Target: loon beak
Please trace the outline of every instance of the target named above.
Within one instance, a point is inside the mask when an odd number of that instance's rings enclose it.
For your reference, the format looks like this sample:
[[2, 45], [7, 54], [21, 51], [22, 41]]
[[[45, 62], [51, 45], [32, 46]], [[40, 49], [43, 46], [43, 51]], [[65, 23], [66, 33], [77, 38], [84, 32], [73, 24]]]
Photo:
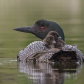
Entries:
[[31, 33], [33, 32], [31, 31], [33, 31], [31, 27], [21, 27], [13, 29], [14, 30], [22, 32]]

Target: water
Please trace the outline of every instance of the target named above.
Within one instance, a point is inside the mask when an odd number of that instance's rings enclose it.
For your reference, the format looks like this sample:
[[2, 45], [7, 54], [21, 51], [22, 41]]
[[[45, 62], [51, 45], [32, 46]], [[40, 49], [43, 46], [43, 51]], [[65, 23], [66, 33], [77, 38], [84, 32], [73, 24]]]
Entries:
[[60, 1], [52, 0], [45, 0], [47, 1], [41, 0], [43, 1], [37, 0], [33, 1], [33, 0], [11, 0], [0, 0], [0, 84], [10, 84], [8, 83], [17, 84], [50, 84], [84, 84], [84, 64], [80, 64], [76, 65], [70, 64], [73, 65], [69, 67], [65, 64], [61, 65], [55, 64], [48, 64], [44, 63], [36, 64], [30, 63], [26, 64], [22, 63], [18, 64], [16, 60], [16, 56], [19, 51], [25, 47], [31, 42], [36, 40], [40, 40], [40, 39], [31, 34], [23, 33], [14, 31], [11, 29], [18, 27], [26, 26], [30, 26], [34, 24], [34, 22], [40, 19], [44, 19], [54, 21], [58, 23], [62, 28], [64, 32], [65, 36], [65, 42], [68, 44], [77, 44], [79, 49], [84, 53], [84, 27], [84, 4], [83, 6], [84, 1], [82, 0], [69, 0], [71, 1], [63, 0], [64, 1], [58, 0]]
[[28, 62], [30, 63], [19, 63], [19, 71], [23, 73], [26, 73], [28, 77], [28, 79], [34, 79], [30, 82], [33, 84], [64, 84], [64, 82], [67, 83], [65, 81], [73, 79], [73, 80], [77, 80], [78, 79], [77, 75], [78, 77], [79, 73], [81, 73], [81, 70], [80, 69], [84, 67], [82, 65], [78, 65], [71, 63], [73, 64], [59, 64], [55, 63], [57, 64], [49, 63], [51, 64], [47, 63], [38, 63], [34, 64], [36, 63], [32, 63]]

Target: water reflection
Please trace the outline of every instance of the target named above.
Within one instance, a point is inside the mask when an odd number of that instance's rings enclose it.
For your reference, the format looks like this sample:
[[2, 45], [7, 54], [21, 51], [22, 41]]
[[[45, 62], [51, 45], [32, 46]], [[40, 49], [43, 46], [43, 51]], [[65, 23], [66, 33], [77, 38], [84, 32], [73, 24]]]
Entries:
[[70, 78], [72, 75], [74, 79], [77, 79], [77, 74], [79, 70], [78, 69], [82, 67], [82, 64], [72, 63], [65, 63], [67, 64], [63, 63], [64, 64], [56, 63], [34, 63], [30, 62], [24, 63], [20, 62], [18, 63], [19, 71], [19, 72], [26, 73], [28, 78], [29, 79], [33, 80], [30, 82], [33, 84], [63, 84], [65, 79]]

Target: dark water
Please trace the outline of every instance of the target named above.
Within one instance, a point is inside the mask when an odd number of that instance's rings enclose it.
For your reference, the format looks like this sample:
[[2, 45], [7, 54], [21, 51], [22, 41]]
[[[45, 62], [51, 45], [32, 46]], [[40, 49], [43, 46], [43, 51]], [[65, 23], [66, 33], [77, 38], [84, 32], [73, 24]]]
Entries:
[[25, 47], [31, 42], [33, 41], [40, 40], [40, 39], [31, 34], [23, 33], [14, 31], [11, 29], [18, 27], [25, 26], [29, 26], [33, 25], [36, 20], [43, 19], [54, 21], [58, 23], [62, 28], [64, 32], [65, 36], [65, 40], [67, 44], [77, 44], [79, 49], [84, 53], [84, 11], [84, 4], [83, 6], [84, 1], [82, 0], [69, 0], [71, 1], [63, 0], [58, 0], [60, 1], [52, 0], [41, 0], [43, 1], [38, 0], [32, 1], [34, 0], [0, 0], [0, 84], [7, 84], [11, 83], [14, 84], [45, 84], [84, 84], [84, 64], [77, 64], [79, 65], [73, 64], [63, 64], [61, 65], [57, 64], [35, 63], [37, 64], [29, 63], [25, 63], [27, 64], [21, 63], [17, 64], [16, 56], [19, 51]]

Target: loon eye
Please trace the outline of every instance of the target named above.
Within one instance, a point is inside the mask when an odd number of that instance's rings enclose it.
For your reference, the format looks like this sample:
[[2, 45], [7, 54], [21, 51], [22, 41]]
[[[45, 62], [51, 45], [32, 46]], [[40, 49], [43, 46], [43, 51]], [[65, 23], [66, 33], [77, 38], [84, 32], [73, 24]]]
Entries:
[[42, 27], [41, 26], [41, 30], [44, 30], [46, 28]]

